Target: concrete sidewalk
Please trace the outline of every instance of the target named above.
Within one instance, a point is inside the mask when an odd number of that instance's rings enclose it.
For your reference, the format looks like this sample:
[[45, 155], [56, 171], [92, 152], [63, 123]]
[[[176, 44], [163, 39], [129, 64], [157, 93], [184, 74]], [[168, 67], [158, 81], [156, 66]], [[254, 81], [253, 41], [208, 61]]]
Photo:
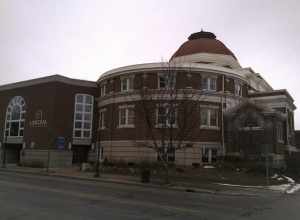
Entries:
[[267, 188], [247, 187], [249, 188], [242, 187], [221, 185], [217, 183], [202, 183], [192, 184], [188, 182], [177, 181], [167, 185], [162, 183], [153, 177], [151, 183], [140, 183], [140, 177], [136, 176], [123, 175], [113, 174], [106, 174], [101, 173], [99, 178], [94, 177], [94, 173], [90, 172], [81, 172], [78, 167], [67, 168], [61, 169], [51, 169], [48, 171], [44, 168], [36, 168], [22, 167], [11, 165], [9, 165], [5, 168], [0, 168], [0, 171], [5, 172], [10, 172], [24, 174], [40, 175], [57, 177], [89, 181], [99, 182], [103, 182], [119, 184], [126, 184], [145, 187], [161, 188], [164, 189], [182, 191], [188, 192], [205, 193], [220, 194], [224, 195], [247, 196], [252, 196], [263, 195], [267, 193], [282, 193], [282, 192], [271, 190]]

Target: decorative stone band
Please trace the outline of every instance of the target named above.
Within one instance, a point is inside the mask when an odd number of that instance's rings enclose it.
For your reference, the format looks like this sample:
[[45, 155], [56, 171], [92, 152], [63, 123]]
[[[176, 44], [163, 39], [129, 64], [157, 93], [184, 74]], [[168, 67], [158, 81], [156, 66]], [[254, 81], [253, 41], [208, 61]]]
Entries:
[[[243, 97], [235, 96], [231, 94], [224, 94], [220, 92], [207, 93], [190, 89], [191, 93], [189, 95], [185, 92], [178, 92], [178, 94], [176, 94], [176, 99], [174, 100], [183, 100], [200, 101], [209, 102], [222, 103], [220, 102], [226, 103], [224, 102], [229, 103], [229, 107], [233, 106], [238, 103], [244, 99]], [[100, 108], [107, 105], [112, 104], [127, 102], [140, 101], [142, 100], [142, 95], [137, 92], [139, 91], [135, 91], [126, 94], [122, 93], [115, 93], [114, 95], [110, 95], [106, 97], [100, 98], [98, 98], [98, 107]], [[147, 95], [147, 96], [143, 98], [145, 100], [151, 101], [158, 100], [170, 100], [172, 95], [166, 94], [152, 93], [151, 95]]]

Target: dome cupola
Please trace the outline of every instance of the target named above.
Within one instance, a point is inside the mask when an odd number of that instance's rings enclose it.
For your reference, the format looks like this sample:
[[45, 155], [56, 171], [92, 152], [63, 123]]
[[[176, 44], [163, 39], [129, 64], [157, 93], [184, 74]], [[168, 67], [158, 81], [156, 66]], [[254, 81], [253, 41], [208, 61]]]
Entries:
[[227, 67], [234, 68], [241, 68], [235, 55], [220, 41], [216, 39], [216, 35], [214, 33], [208, 32], [202, 30], [199, 32], [193, 33], [188, 37], [188, 41], [182, 44], [179, 48], [173, 55], [170, 60], [170, 62], [178, 62], [182, 63], [183, 62], [200, 63], [209, 64]]

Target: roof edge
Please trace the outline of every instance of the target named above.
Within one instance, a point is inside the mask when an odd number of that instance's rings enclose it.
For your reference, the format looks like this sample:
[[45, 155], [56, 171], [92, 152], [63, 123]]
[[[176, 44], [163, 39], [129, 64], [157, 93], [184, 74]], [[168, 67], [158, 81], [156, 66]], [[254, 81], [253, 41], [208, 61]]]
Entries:
[[57, 74], [53, 75], [48, 76], [32, 79], [18, 82], [1, 85], [0, 86], [0, 91], [8, 90], [18, 88], [30, 86], [51, 82], [59, 82], [72, 85], [79, 86], [96, 88], [97, 87], [97, 83], [93, 81], [82, 80], [80, 79], [75, 79], [64, 76]]

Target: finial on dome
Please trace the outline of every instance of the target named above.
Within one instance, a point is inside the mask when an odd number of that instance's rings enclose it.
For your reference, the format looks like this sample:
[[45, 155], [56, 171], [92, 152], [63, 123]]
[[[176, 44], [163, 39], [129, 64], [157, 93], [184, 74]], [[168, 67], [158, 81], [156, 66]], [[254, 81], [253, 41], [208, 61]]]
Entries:
[[200, 32], [198, 32], [194, 33], [189, 36], [188, 39], [189, 40], [194, 40], [203, 38], [212, 39], [216, 39], [215, 33], [214, 35], [212, 32], [209, 32], [203, 31], [202, 27]]

